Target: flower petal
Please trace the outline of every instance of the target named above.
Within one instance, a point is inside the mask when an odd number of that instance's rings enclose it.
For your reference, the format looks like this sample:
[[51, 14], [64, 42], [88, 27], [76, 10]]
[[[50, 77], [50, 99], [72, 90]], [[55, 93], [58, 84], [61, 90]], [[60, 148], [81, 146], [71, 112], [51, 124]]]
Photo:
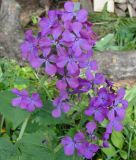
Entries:
[[93, 120], [92, 122], [88, 122], [86, 125], [87, 132], [90, 134], [92, 134], [96, 128], [97, 126], [95, 122]]
[[74, 9], [74, 3], [69, 1], [68, 3], [67, 1], [64, 5], [64, 9], [68, 12], [72, 12]]
[[75, 78], [67, 78], [67, 81], [70, 87], [73, 88], [77, 88], [79, 85], [79, 83], [77, 79]]
[[56, 118], [59, 118], [61, 116], [61, 112], [60, 108], [57, 108], [52, 111], [52, 116]]
[[56, 84], [57, 88], [62, 91], [63, 90], [65, 90], [67, 86], [67, 84], [65, 80], [58, 80]]
[[78, 21], [84, 23], [82, 22], [86, 22], [88, 17], [88, 12], [84, 9], [80, 9], [82, 10], [78, 11], [77, 15], [77, 19]]
[[67, 113], [70, 109], [70, 105], [67, 103], [62, 103], [61, 107], [64, 113]]
[[82, 28], [82, 24], [79, 22], [74, 22], [72, 25], [72, 29], [75, 34], [79, 37], [80, 36], [80, 32]]
[[48, 62], [46, 62], [45, 72], [49, 75], [52, 76], [56, 74], [57, 70], [56, 66], [52, 64], [51, 64]]
[[12, 105], [15, 106], [15, 107], [20, 105], [21, 101], [22, 98], [20, 97], [16, 97], [18, 98], [14, 98], [12, 101]]

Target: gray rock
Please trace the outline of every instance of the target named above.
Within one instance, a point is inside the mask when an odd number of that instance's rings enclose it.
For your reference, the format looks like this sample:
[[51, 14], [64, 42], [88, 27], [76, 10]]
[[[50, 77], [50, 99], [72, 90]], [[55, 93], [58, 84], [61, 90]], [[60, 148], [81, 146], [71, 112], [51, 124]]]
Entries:
[[115, 14], [116, 12], [117, 16], [120, 16], [125, 17], [126, 15], [125, 11], [121, 10], [123, 9], [117, 8], [115, 6]]
[[81, 7], [85, 9], [89, 12], [92, 12], [93, 10], [93, 5], [91, 1], [89, 0], [80, 0], [81, 6]]
[[136, 2], [135, 0], [132, 6], [135, 10], [136, 8]]
[[23, 31], [20, 25], [20, 18], [19, 20], [20, 13], [20, 9], [21, 9], [19, 4], [14, 0], [2, 0], [0, 11], [0, 57], [6, 56], [5, 57], [15, 58], [20, 57], [19, 45], [22, 41], [22, 35]]
[[114, 2], [121, 3], [127, 3], [128, 0], [114, 0]]
[[132, 5], [135, 1], [136, 0], [128, 0]]
[[39, 3], [42, 8], [45, 8], [50, 6], [50, 4], [49, 0], [40, 0]]
[[133, 5], [128, 4], [128, 9], [130, 17], [136, 17], [136, 10], [132, 7]]
[[121, 52], [115, 53], [113, 52], [95, 53], [93, 58], [97, 60], [100, 67], [99, 66], [99, 70], [105, 74], [106, 76], [115, 81], [118, 80], [120, 80], [132, 78], [136, 79], [136, 51], [132, 52]]
[[115, 6], [116, 7], [122, 10], [123, 11], [125, 11], [127, 8], [127, 3], [116, 3]]

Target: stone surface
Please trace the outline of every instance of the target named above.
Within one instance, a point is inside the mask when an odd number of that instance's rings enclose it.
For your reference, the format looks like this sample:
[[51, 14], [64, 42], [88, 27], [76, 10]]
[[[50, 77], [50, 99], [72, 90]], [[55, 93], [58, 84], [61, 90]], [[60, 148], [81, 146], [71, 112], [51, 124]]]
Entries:
[[126, 11], [126, 10], [128, 6], [127, 7], [127, 3], [116, 3], [115, 6], [120, 9], [124, 11]]
[[46, 4], [42, 2], [46, 1], [44, 0], [40, 0], [42, 1], [36, 0], [16, 0], [19, 4], [21, 7], [20, 17], [20, 21], [22, 26], [26, 26], [31, 20], [32, 16], [39, 16], [45, 12], [46, 12]]
[[127, 3], [128, 0], [114, 0], [114, 2], [121, 3]]
[[93, 5], [91, 0], [85, 0], [87, 1], [83, 0], [80, 0], [81, 6], [81, 7], [86, 9], [88, 12], [92, 12], [93, 10]]
[[50, 1], [48, 0], [39, 0], [39, 3], [42, 8], [45, 8], [50, 6]]
[[111, 79], [116, 80], [120, 80], [133, 78], [136, 79], [136, 51], [132, 52], [120, 52], [116, 53], [114, 52], [110, 52], [98, 53], [94, 54], [94, 59], [96, 59], [97, 60], [100, 67], [99, 68], [101, 72], [102, 72]]
[[136, 17], [136, 12], [134, 8], [133, 9], [132, 5], [128, 4], [128, 9], [130, 17]]
[[123, 10], [119, 8], [115, 8], [115, 14], [116, 12], [117, 16], [120, 16], [125, 17], [126, 15], [126, 14]]
[[136, 10], [136, 0], [133, 4], [133, 8], [135, 8]]
[[136, 0], [128, 0], [132, 5], [135, 1]]
[[107, 4], [107, 11], [110, 12], [114, 12], [114, 7], [115, 9], [114, 4], [114, 0], [109, 0]]
[[22, 35], [23, 31], [20, 25], [20, 18], [19, 20], [20, 15], [20, 11], [21, 9], [19, 4], [14, 0], [2, 0], [0, 11], [0, 57], [4, 57], [2, 56], [13, 58], [18, 58], [20, 56], [19, 52], [19, 45], [22, 41]]

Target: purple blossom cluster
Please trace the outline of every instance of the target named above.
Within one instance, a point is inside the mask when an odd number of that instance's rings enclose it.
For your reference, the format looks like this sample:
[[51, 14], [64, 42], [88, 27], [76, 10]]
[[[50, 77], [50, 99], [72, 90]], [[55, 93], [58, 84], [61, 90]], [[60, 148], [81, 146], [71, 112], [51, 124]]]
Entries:
[[[32, 30], [27, 31], [25, 35], [25, 39], [21, 46], [22, 54], [23, 59], [28, 61], [33, 68], [37, 69], [44, 66], [45, 73], [51, 76], [55, 76], [59, 79], [56, 83], [56, 87], [59, 92], [59, 96], [54, 99], [53, 102], [55, 108], [52, 112], [52, 116], [56, 118], [61, 116], [62, 112], [67, 113], [72, 106], [70, 102], [71, 98], [71, 95], [80, 95], [83, 93], [89, 93], [90, 90], [93, 91], [93, 96], [91, 95], [89, 104], [88, 108], [83, 112], [89, 118], [93, 119], [92, 121], [88, 120], [85, 125], [87, 127], [82, 128], [82, 132], [76, 133], [73, 139], [71, 137], [67, 136], [63, 138], [61, 144], [63, 145], [64, 149], [66, 155], [73, 155], [75, 150], [77, 151], [78, 155], [86, 158], [90, 160], [101, 147], [108, 147], [109, 145], [108, 141], [113, 129], [120, 132], [123, 128], [122, 121], [124, 118], [126, 109], [128, 104], [126, 100], [124, 100], [125, 90], [122, 88], [117, 91], [115, 91], [112, 83], [108, 80], [107, 80], [103, 74], [98, 72], [98, 66], [96, 61], [92, 59], [93, 53], [92, 47], [95, 45], [96, 37], [95, 33], [92, 30], [92, 24], [88, 20], [88, 14], [86, 10], [82, 9], [78, 11], [74, 12], [74, 3], [69, 1], [65, 3], [63, 11], [53, 10], [49, 11], [47, 17], [41, 19], [39, 23], [40, 32], [36, 35], [38, 36], [33, 35]], [[19, 97], [13, 100], [13, 105], [32, 111], [36, 108], [40, 108], [42, 104], [37, 94], [32, 95], [32, 97], [28, 98], [28, 93], [25, 90], [21, 91], [17, 90], [13, 92]], [[104, 131], [99, 137], [97, 133], [98, 128], [104, 120], [106, 124]], [[102, 140], [104, 144], [98, 145], [98, 140]], [[27, 97], [29, 100], [24, 101], [24, 96]], [[84, 76], [80, 75], [84, 72]], [[31, 104], [27, 102], [30, 100]], [[25, 105], [23, 105], [27, 103], [30, 105]]]
[[73, 140], [70, 136], [69, 138], [68, 136], [63, 139], [61, 143], [64, 147], [65, 154], [71, 156], [69, 155], [73, 155], [76, 148], [78, 156], [82, 156], [88, 159], [91, 159], [99, 149], [99, 146], [98, 145], [89, 143], [85, 138], [85, 135], [81, 132], [79, 132], [75, 134], [74, 138]]
[[33, 93], [30, 98], [28, 91], [27, 90], [23, 90], [13, 89], [12, 92], [14, 94], [18, 96], [12, 100], [12, 104], [14, 107], [18, 107], [22, 109], [26, 110], [30, 112], [32, 112], [37, 108], [42, 108], [42, 104], [43, 105], [39, 95], [38, 93]]

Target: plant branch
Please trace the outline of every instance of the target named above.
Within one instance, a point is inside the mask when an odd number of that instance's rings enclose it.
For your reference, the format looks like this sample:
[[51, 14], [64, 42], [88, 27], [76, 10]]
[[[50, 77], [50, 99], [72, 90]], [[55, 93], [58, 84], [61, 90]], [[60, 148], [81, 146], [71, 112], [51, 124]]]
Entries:
[[17, 140], [17, 141], [21, 140], [24, 134], [28, 121], [30, 117], [30, 115], [27, 117], [26, 118], [23, 123], [18, 137]]

